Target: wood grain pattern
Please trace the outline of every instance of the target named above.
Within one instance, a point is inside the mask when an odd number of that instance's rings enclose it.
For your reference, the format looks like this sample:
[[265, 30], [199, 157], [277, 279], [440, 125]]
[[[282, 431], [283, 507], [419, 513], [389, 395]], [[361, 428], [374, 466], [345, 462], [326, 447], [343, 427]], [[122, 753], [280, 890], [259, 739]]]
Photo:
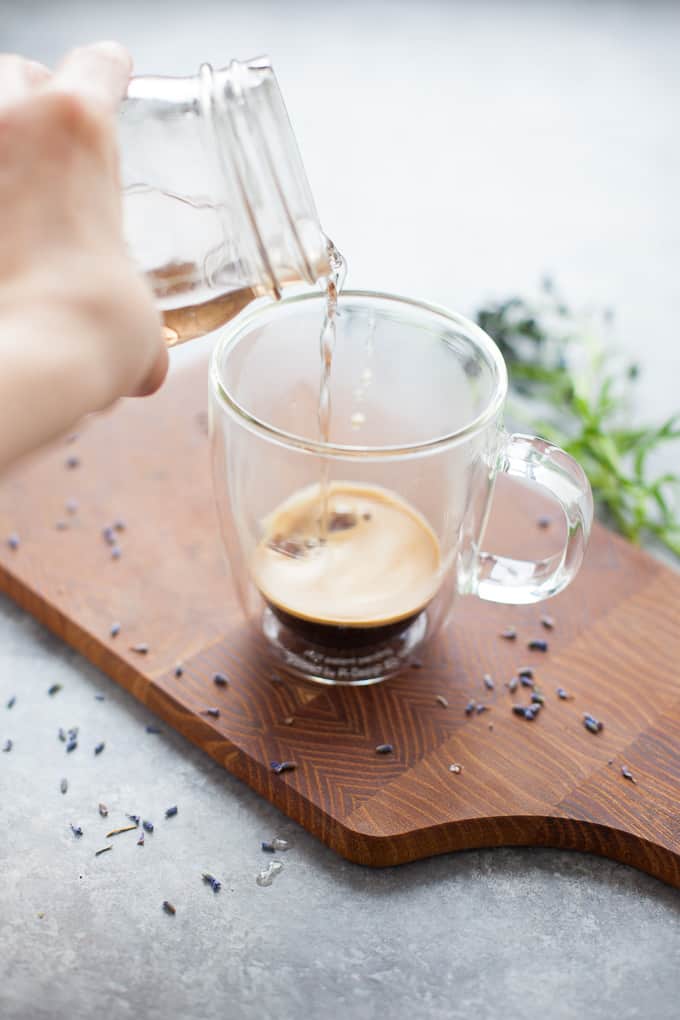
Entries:
[[[205, 422], [206, 364], [201, 361], [175, 375], [162, 393], [146, 402], [127, 402], [88, 424], [74, 444], [61, 443], [15, 470], [0, 486], [0, 534], [20, 533], [19, 550], [0, 549], [0, 586], [18, 602], [198, 746], [345, 857], [369, 865], [390, 865], [461, 848], [507, 845], [557, 846], [593, 852], [622, 860], [680, 887], [680, 577], [598, 526], [583, 569], [573, 586], [548, 605], [556, 630], [543, 631], [539, 620], [546, 607], [506, 608], [460, 599], [453, 623], [430, 650], [422, 667], [372, 689], [320, 688], [294, 680], [276, 683], [262, 646], [243, 626], [224, 564], [212, 496]], [[535, 494], [515, 485], [503, 493], [503, 512], [492, 517], [488, 546], [518, 555], [547, 553], [559, 543], [559, 534], [535, 529]], [[520, 665], [532, 665], [548, 705], [533, 724], [511, 714], [510, 706], [529, 692], [509, 693], [504, 685]], [[100, 532], [117, 517], [125, 519], [121, 558], [115, 561]], [[604, 732], [593, 736], [581, 725], [584, 711], [604, 721]], [[274, 759], [296, 761], [298, 770], [276, 776], [268, 764]], [[470, 698], [487, 703], [491, 710], [468, 718], [463, 709]], [[528, 652], [525, 641], [538, 636], [549, 639], [549, 653]], [[511, 623], [518, 628], [517, 642], [504, 641], [497, 635]], [[217, 670], [230, 676], [230, 686], [220, 690], [211, 680]], [[393, 743], [393, 755], [376, 756], [375, 745]], [[495, 691], [486, 692], [481, 676], [488, 672], [495, 678]], [[200, 714], [209, 705], [221, 708], [217, 720]], [[554, 691], [563, 685], [574, 697], [560, 702]], [[64, 510], [69, 497], [80, 501], [76, 515]], [[635, 785], [621, 777], [622, 763], [634, 772]], [[130, 650], [138, 642], [149, 643], [148, 656]], [[109, 637], [113, 620], [122, 623], [118, 638]], [[65, 466], [72, 453], [81, 458], [78, 468]], [[452, 762], [463, 764], [460, 775], [448, 771]], [[173, 671], [179, 659], [185, 666], [181, 679]]]

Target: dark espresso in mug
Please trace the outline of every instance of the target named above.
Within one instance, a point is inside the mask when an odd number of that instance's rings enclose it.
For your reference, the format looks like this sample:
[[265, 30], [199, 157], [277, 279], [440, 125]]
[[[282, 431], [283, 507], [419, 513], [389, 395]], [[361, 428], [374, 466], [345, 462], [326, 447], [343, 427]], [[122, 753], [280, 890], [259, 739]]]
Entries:
[[347, 482], [335, 482], [329, 485], [325, 533], [321, 534], [322, 503], [319, 485], [299, 491], [274, 510], [264, 522], [264, 534], [254, 553], [251, 568], [255, 584], [279, 620], [306, 641], [329, 650], [359, 649], [380, 644], [403, 632], [432, 600], [440, 580], [440, 550], [438, 541], [428, 522], [416, 509], [389, 490]]

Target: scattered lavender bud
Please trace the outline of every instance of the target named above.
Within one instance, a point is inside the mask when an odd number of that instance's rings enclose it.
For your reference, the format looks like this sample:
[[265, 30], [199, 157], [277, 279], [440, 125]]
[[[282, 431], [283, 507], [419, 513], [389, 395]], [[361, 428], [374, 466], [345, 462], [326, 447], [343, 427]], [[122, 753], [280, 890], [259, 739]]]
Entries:
[[216, 686], [224, 687], [228, 686], [229, 680], [223, 673], [217, 672], [213, 676], [213, 681]]
[[178, 813], [178, 807], [174, 805], [166, 809], [165, 814], [166, 819], [172, 817], [176, 816]]
[[545, 629], [552, 630], [555, 626], [555, 622], [554, 618], [548, 615], [542, 616], [540, 621], [542, 625]]
[[477, 702], [471, 699], [467, 704], [464, 711], [467, 716], [471, 715], [475, 711]]
[[66, 752], [69, 753], [73, 751], [77, 748], [77, 741], [74, 737], [73, 739], [69, 739], [66, 745]]
[[220, 715], [220, 709], [216, 707], [211, 707], [203, 710], [199, 713], [211, 717], [218, 718]]
[[436, 696], [436, 700], [438, 704], [445, 708], [449, 708], [449, 703], [447, 699], [442, 695], [440, 694]]
[[76, 740], [78, 736], [79, 731], [78, 727], [72, 727], [67, 732], [67, 736], [68, 740]]
[[63, 728], [60, 727], [58, 731], [58, 739], [62, 742], [66, 742], [67, 737], [66, 733]]
[[80, 467], [80, 458], [74, 455], [70, 455], [67, 459], [65, 463], [68, 469], [74, 469]]
[[133, 814], [127, 814], [126, 817], [137, 827], [139, 826], [141, 819], [139, 815]]
[[536, 717], [541, 706], [537, 704], [526, 708], [524, 713], [526, 721], [534, 721]]
[[534, 671], [533, 667], [524, 666], [518, 669], [517, 672], [518, 677], [523, 678], [530, 678], [530, 679], [534, 677]]
[[511, 678], [507, 685], [510, 692], [514, 693], [518, 687], [519, 681], [517, 676]]
[[20, 536], [16, 533], [11, 533], [7, 539], [7, 544], [9, 548], [13, 550], [17, 550], [21, 543]]
[[500, 637], [509, 640], [515, 640], [517, 636], [517, 630], [513, 627], [509, 627], [500, 633]]
[[536, 690], [534, 690], [531, 695], [531, 702], [535, 704], [544, 705], [545, 701], [543, 694]]
[[66, 502], [65, 506], [66, 512], [72, 515], [77, 513], [79, 506], [78, 502], [75, 498], [71, 498]]
[[98, 810], [101, 817], [107, 817], [109, 812], [108, 811], [108, 807], [103, 803], [98, 803]]
[[162, 909], [168, 914], [172, 916], [176, 915], [176, 909], [174, 905], [165, 899], [162, 904]]
[[216, 878], [212, 875], [208, 873], [202, 873], [202, 878], [204, 883], [210, 885], [213, 892], [218, 893], [221, 888], [221, 882]]
[[83, 836], [83, 831], [81, 826], [74, 826], [71, 822], [70, 827], [74, 837], [79, 838]]
[[526, 712], [525, 706], [520, 705], [516, 704], [512, 706], [512, 712], [518, 716], [525, 717], [525, 710]]
[[453, 763], [449, 765], [449, 771], [455, 774], [461, 774], [463, 766], [458, 763]]
[[116, 545], [117, 539], [113, 529], [110, 525], [102, 528], [102, 536], [105, 542], [110, 546]]
[[584, 725], [588, 731], [596, 734], [602, 731], [603, 727], [602, 723], [589, 714], [585, 713], [583, 717]]
[[521, 685], [526, 688], [534, 688], [534, 680], [527, 676], [521, 676], [520, 681]]
[[119, 560], [122, 554], [122, 551], [120, 547], [116, 545], [112, 548], [111, 553], [111, 558], [115, 560]]
[[104, 701], [105, 699], [105, 695], [101, 693], [95, 693], [94, 698], [99, 701]]
[[59, 531], [63, 531], [68, 530], [69, 526], [67, 522], [63, 520], [57, 520], [55, 524], [55, 529]]
[[142, 823], [143, 830], [149, 833], [153, 833], [154, 829], [154, 826], [152, 822], [147, 820], [143, 820]]
[[[273, 761], [270, 763], [273, 773], [280, 774], [287, 771], [295, 770], [297, 767], [296, 763], [289, 761], [279, 762]], [[390, 752], [392, 750], [391, 745], [379, 745], [383, 747], [389, 747]], [[389, 753], [386, 751], [380, 751], [376, 748], [377, 753]]]
[[16, 703], [16, 695], [12, 695], [8, 700], [6, 704], [6, 708], [9, 710], [13, 708]]
[[478, 704], [476, 708], [476, 714], [481, 714], [489, 710], [489, 706], [488, 706], [484, 704]]
[[2, 752], [8, 753], [12, 751], [13, 745], [13, 741], [8, 738], [2, 748]]
[[491, 691], [495, 689], [495, 685], [492, 677], [488, 674], [483, 674], [483, 682], [486, 689]]
[[66, 794], [68, 790], [68, 782], [66, 778], [62, 778], [60, 784], [60, 790], [62, 794]]
[[261, 841], [261, 847], [262, 851], [270, 853], [274, 853], [275, 849], [272, 841]]
[[104, 742], [100, 742], [95, 746], [94, 751], [95, 756], [96, 756], [102, 753], [105, 748], [105, 744]]
[[137, 841], [137, 845], [140, 846], [144, 846], [145, 840], [145, 835], [144, 830], [139, 831], [139, 836]]
[[537, 526], [542, 529], [546, 529], [550, 526], [552, 522], [552, 518], [546, 515], [542, 515], [537, 520]]
[[266, 887], [271, 886], [274, 878], [282, 871], [283, 867], [282, 862], [272, 861], [266, 868], [259, 872], [256, 878], [256, 884], [261, 887]]
[[393, 752], [393, 744], [387, 743], [376, 745], [375, 752], [382, 755], [388, 754]]
[[126, 528], [126, 524], [124, 520], [120, 519], [116, 519], [113, 523], [112, 527], [115, 531], [119, 532], [123, 532]]
[[571, 696], [568, 693], [564, 688], [560, 687], [556, 691], [558, 697], [562, 700], [569, 700]]
[[144, 643], [139, 643], [129, 647], [131, 651], [137, 654], [144, 655], [148, 654], [149, 650], [148, 644]]
[[115, 622], [111, 625], [110, 632], [110, 638], [116, 638], [119, 634], [121, 630], [121, 625], [119, 622]]
[[635, 784], [637, 782], [629, 768], [625, 766], [621, 766], [621, 773], [624, 778]]
[[152, 734], [157, 735], [163, 732], [161, 728], [154, 724], [149, 724], [144, 728], [148, 734]]
[[529, 641], [527, 646], [530, 650], [544, 652], [548, 652], [548, 641], [541, 639], [534, 639]]
[[183, 676], [184, 671], [184, 667], [181, 663], [177, 663], [175, 667], [174, 672], [175, 677], [179, 678]]
[[59, 683], [54, 683], [49, 687], [47, 692], [49, 696], [53, 696], [63, 689], [63, 686]]

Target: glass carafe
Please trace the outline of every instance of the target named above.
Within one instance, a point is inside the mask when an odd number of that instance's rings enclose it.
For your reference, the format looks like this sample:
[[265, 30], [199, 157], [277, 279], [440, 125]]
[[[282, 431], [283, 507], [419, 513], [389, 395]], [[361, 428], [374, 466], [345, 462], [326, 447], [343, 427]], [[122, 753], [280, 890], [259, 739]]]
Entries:
[[150, 281], [163, 316], [165, 341], [171, 346], [205, 334], [227, 322], [253, 300], [264, 295], [277, 299], [286, 283], [315, 283], [329, 272], [327, 246], [281, 93], [268, 59], [260, 58], [217, 70], [204, 63], [196, 77], [133, 77], [120, 111], [119, 126], [125, 231], [131, 254]]

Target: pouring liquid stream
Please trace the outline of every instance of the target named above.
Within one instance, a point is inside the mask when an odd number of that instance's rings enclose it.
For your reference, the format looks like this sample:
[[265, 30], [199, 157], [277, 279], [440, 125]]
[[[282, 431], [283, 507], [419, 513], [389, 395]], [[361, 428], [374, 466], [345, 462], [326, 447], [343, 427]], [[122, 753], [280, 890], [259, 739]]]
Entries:
[[[338, 296], [344, 284], [347, 268], [345, 260], [332, 241], [328, 238], [328, 255], [330, 270], [326, 282], [326, 291], [327, 297], [325, 314], [320, 336], [320, 347], [321, 369], [318, 408], [318, 420], [320, 441], [325, 444], [329, 444], [332, 408], [330, 387], [333, 356], [336, 339], [336, 327]], [[330, 457], [323, 456], [321, 464], [320, 493], [321, 500], [320, 531], [319, 539], [321, 544], [325, 542], [328, 532], [330, 480]]]

